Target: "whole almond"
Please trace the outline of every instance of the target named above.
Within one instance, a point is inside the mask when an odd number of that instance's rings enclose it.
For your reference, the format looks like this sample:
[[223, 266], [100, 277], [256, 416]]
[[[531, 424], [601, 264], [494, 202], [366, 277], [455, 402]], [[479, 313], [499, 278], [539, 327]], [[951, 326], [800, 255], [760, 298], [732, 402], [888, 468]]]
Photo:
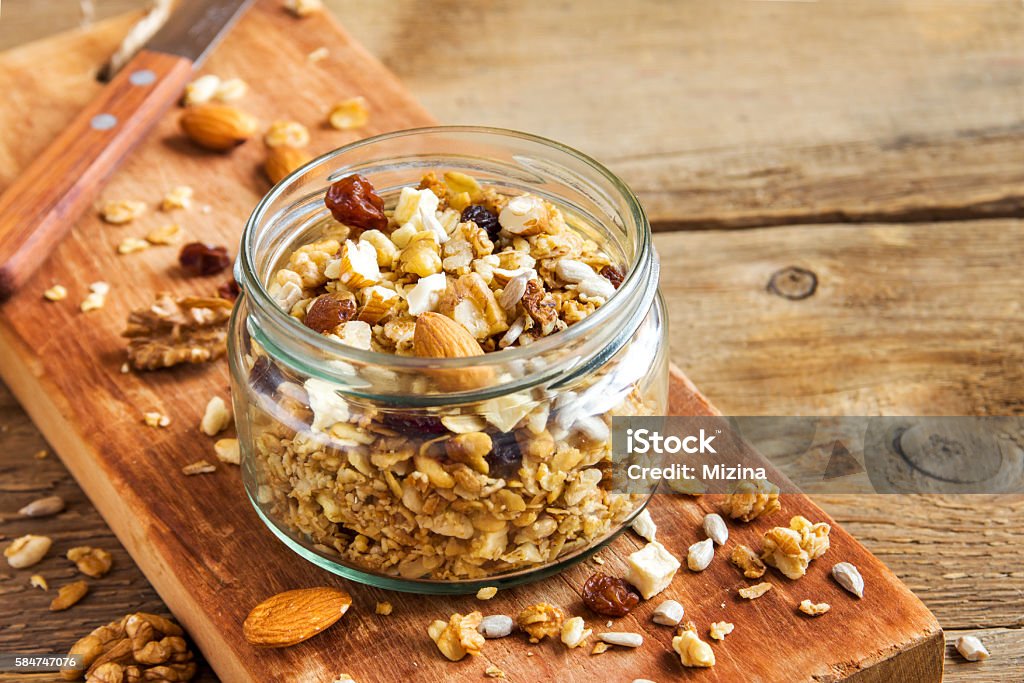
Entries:
[[[415, 327], [413, 339], [413, 348], [415, 355], [425, 358], [462, 358], [484, 355], [484, 351], [470, 332], [459, 323], [444, 315], [433, 312], [426, 312], [418, 316]], [[489, 368], [470, 368], [457, 370], [435, 370], [428, 372], [436, 381], [439, 387], [447, 391], [458, 391], [474, 389], [484, 386], [490, 382], [493, 376]]]
[[326, 629], [340, 619], [352, 604], [351, 596], [345, 590], [331, 587], [318, 587], [287, 591], [273, 596], [260, 603], [250, 612], [243, 625], [244, 636], [249, 643], [261, 647], [287, 647], [306, 640]]
[[241, 144], [256, 134], [259, 123], [255, 117], [234, 106], [221, 104], [201, 104], [186, 109], [179, 120], [181, 128], [192, 141], [204, 148], [216, 151], [228, 151]]
[[269, 147], [264, 166], [265, 174], [272, 184], [276, 184], [295, 170], [309, 161], [312, 157], [304, 150], [288, 146]]

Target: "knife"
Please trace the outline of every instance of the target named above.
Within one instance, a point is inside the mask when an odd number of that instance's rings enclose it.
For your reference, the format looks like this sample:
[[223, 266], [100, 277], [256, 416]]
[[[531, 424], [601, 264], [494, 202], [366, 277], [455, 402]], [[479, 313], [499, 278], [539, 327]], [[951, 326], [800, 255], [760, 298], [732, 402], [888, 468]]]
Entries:
[[21, 174], [0, 197], [0, 300], [6, 299], [24, 283], [74, 225], [75, 220], [93, 202], [105, 182], [131, 150], [145, 137], [163, 113], [177, 100], [199, 64], [253, 0], [182, 0], [163, 27], [114, 75], [101, 92]]

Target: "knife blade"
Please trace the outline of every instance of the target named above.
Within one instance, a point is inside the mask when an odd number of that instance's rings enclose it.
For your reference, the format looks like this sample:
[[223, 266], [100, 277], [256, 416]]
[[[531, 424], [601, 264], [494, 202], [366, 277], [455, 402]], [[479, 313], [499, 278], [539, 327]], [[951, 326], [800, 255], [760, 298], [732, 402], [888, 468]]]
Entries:
[[10, 296], [23, 285], [69, 231], [82, 212], [90, 206], [114, 170], [176, 100], [193, 75], [194, 67], [202, 61], [254, 0], [183, 0], [167, 21], [105, 86], [97, 98], [93, 100], [0, 196], [0, 302]]

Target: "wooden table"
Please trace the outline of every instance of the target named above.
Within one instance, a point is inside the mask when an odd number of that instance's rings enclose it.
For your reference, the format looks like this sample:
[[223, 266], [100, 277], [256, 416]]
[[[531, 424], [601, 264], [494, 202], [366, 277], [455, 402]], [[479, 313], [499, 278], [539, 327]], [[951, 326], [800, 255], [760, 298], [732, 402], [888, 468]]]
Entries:
[[[672, 323], [672, 356], [725, 413], [736, 414], [1017, 414], [1024, 412], [1024, 268], [1024, 79], [1024, 7], [1014, 0], [827, 3], [770, 2], [588, 3], [586, 12], [544, 1], [441, 3], [431, 12], [408, 0], [373, 4], [330, 1], [351, 32], [384, 61], [440, 120], [513, 126], [566, 141], [605, 161], [640, 193], [657, 229]], [[1024, 538], [1024, 497], [828, 497], [816, 500], [895, 571], [937, 614], [950, 640], [977, 631], [994, 655], [983, 666], [966, 664], [951, 652], [946, 680], [1020, 681], [1024, 673], [1024, 575], [1018, 559]], [[159, 600], [55, 457], [35, 459], [44, 442], [5, 389], [0, 396], [0, 491], [56, 492], [67, 497], [72, 513], [51, 536], [105, 547], [115, 553], [115, 570], [95, 588], [104, 595], [63, 614], [18, 611], [26, 586], [14, 585], [0, 565], [0, 651], [15, 651], [19, 643], [49, 642], [56, 650], [97, 624], [129, 611], [160, 608]], [[46, 0], [5, 16], [0, 46], [41, 33], [53, 16], [74, 17], [75, 3]], [[768, 292], [771, 275], [793, 265], [815, 273], [818, 286], [809, 297], [793, 301]], [[0, 534], [10, 539], [25, 532], [6, 507], [0, 507]], [[129, 7], [134, 0], [98, 1], [100, 13]]]

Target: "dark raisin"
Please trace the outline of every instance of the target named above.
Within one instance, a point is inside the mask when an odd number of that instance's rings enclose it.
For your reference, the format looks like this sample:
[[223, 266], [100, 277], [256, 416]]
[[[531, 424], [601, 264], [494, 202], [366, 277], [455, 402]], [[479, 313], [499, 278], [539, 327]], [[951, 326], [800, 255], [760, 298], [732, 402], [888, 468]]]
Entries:
[[521, 466], [522, 454], [518, 443], [513, 433], [496, 433], [491, 435], [492, 439], [492, 449], [486, 457], [489, 467], [489, 476], [496, 478], [507, 478], [515, 474]]
[[604, 277], [611, 282], [616, 289], [618, 289], [624, 280], [624, 275], [618, 267], [611, 265], [606, 265], [599, 271], [600, 275]]
[[376, 192], [372, 184], [365, 177], [354, 173], [339, 180], [330, 186], [325, 197], [325, 204], [336, 220], [358, 231], [375, 229], [384, 231], [389, 223], [384, 212], [384, 201]]
[[259, 393], [271, 396], [275, 393], [279, 385], [285, 380], [284, 376], [276, 365], [266, 356], [259, 356], [255, 362], [249, 376], [249, 384]]
[[640, 598], [631, 585], [623, 579], [600, 573], [596, 573], [587, 580], [583, 586], [582, 595], [584, 603], [595, 613], [604, 616], [619, 617], [624, 616], [640, 603]]
[[482, 205], [470, 205], [462, 211], [460, 219], [463, 222], [473, 222], [480, 228], [486, 231], [491, 240], [496, 240], [501, 229], [497, 215], [491, 212]]
[[231, 301], [235, 301], [240, 294], [240, 287], [236, 280], [233, 278], [219, 286], [217, 291], [219, 296], [224, 299]]
[[307, 309], [304, 321], [306, 326], [320, 333], [332, 331], [340, 324], [348, 321], [355, 315], [356, 309], [355, 301], [348, 299], [339, 299], [327, 294], [320, 296], [311, 303]]
[[427, 415], [419, 415], [407, 413], [390, 413], [386, 412], [382, 414], [383, 423], [388, 427], [403, 435], [439, 435], [448, 432], [439, 417]]
[[182, 268], [189, 274], [195, 276], [206, 276], [218, 273], [231, 265], [231, 259], [225, 247], [198, 242], [193, 242], [183, 246], [179, 254], [179, 262]]

